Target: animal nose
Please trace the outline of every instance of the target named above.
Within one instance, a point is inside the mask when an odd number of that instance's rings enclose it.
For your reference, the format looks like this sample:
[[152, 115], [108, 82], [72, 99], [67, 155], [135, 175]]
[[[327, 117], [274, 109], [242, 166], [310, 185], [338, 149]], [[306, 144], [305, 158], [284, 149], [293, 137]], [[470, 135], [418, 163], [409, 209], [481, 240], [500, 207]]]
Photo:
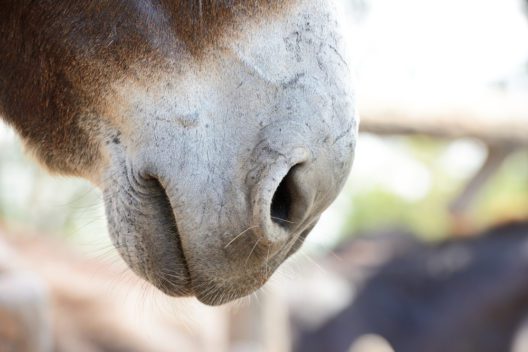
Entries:
[[270, 165], [267, 171], [263, 173], [262, 178], [257, 182], [253, 198], [253, 220], [255, 227], [260, 234], [260, 239], [273, 244], [281, 244], [289, 240], [296, 233], [301, 231], [310, 222], [312, 209], [317, 187], [313, 178], [311, 170], [313, 166], [308, 159], [308, 150], [301, 149], [295, 151], [289, 160], [279, 159]]

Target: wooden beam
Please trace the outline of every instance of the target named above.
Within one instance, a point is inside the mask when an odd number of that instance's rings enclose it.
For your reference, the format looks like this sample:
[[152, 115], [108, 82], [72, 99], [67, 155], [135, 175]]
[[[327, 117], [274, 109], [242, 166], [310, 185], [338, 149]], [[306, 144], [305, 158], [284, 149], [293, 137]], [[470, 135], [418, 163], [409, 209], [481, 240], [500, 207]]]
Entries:
[[401, 135], [420, 134], [449, 139], [467, 137], [479, 139], [490, 145], [528, 146], [528, 93], [505, 93], [498, 90], [490, 90], [471, 94], [461, 93], [416, 92], [408, 91], [385, 94], [371, 94], [367, 91], [359, 99], [359, 109], [361, 118], [360, 131], [384, 135]]

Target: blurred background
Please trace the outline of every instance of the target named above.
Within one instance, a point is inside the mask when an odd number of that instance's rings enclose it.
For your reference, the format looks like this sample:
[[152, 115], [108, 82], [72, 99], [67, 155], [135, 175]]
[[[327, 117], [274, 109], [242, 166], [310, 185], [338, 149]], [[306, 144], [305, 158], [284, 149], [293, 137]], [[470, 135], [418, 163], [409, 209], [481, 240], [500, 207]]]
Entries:
[[[352, 173], [342, 194], [324, 215], [301, 251], [284, 265], [265, 288], [250, 297], [220, 308], [208, 308], [191, 299], [169, 299], [129, 273], [108, 240], [101, 194], [85, 181], [48, 175], [26, 154], [13, 131], [0, 123], [0, 234], [2, 238], [0, 268], [13, 268], [20, 261], [25, 274], [0, 283], [0, 304], [12, 296], [17, 298], [7, 311], [0, 310], [0, 351], [41, 351], [33, 346], [52, 346], [53, 351], [257, 351], [267, 352], [296, 351], [408, 352], [417, 351], [528, 351], [528, 34], [527, 3], [521, 0], [340, 0], [357, 78], [357, 101], [361, 117], [360, 134]], [[29, 317], [12, 320], [18, 304], [33, 309]]]

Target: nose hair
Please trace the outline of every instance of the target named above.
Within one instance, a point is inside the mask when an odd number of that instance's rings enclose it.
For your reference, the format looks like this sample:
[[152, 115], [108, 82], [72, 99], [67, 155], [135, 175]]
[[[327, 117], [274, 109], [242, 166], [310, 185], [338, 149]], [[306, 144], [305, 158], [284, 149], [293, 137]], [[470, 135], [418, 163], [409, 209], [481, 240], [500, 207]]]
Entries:
[[267, 172], [263, 172], [263, 177], [257, 180], [253, 200], [253, 220], [260, 233], [261, 240], [279, 244], [289, 240], [293, 234], [299, 230], [309, 217], [317, 187], [311, 182], [310, 172], [311, 164], [308, 158], [309, 152], [305, 149], [298, 149], [291, 154], [289, 160], [278, 160], [270, 165]]

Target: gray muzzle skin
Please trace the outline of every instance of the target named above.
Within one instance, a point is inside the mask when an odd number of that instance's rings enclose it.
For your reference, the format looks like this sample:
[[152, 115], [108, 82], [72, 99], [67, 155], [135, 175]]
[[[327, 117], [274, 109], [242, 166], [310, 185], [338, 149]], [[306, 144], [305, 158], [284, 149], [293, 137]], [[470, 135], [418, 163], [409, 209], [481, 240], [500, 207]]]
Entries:
[[286, 17], [278, 17], [258, 25], [246, 24], [240, 36], [208, 54], [206, 63], [180, 60], [159, 74], [159, 80], [139, 78], [116, 85], [113, 101], [125, 102], [112, 112], [128, 118], [118, 127], [123, 144], [110, 146], [109, 157], [113, 166], [106, 172], [105, 198], [110, 232], [116, 246], [127, 263], [138, 274], [170, 295], [195, 295], [206, 304], [221, 304], [248, 294], [259, 288], [285, 259], [299, 248], [307, 234], [341, 190], [351, 168], [358, 128], [351, 76], [335, 12], [325, 0], [304, 0]]

